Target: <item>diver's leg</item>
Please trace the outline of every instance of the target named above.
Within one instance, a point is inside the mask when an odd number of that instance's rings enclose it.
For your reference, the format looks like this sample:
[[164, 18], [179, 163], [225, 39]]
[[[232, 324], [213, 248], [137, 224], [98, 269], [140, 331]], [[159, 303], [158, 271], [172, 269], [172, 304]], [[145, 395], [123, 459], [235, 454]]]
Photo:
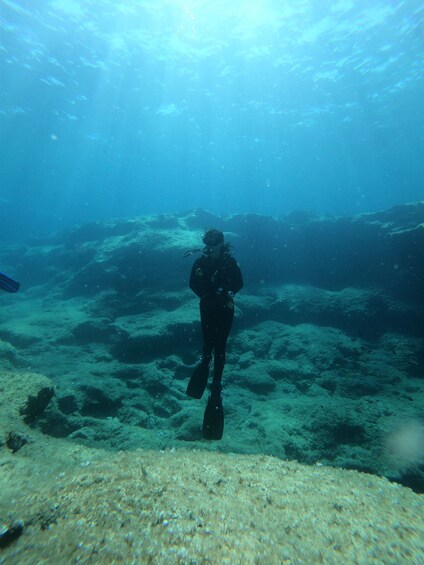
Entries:
[[211, 394], [221, 394], [221, 381], [226, 359], [226, 344], [233, 323], [234, 311], [233, 305], [231, 302], [230, 307], [225, 305], [220, 311], [219, 323], [216, 330], [214, 357], [214, 372], [211, 390]]
[[214, 352], [214, 373], [207, 405], [205, 410], [203, 422], [203, 438], [210, 440], [219, 440], [222, 438], [224, 429], [224, 411], [222, 401], [222, 376], [225, 363], [225, 354], [226, 342], [231, 328], [233, 317], [233, 310], [226, 307], [219, 307], [217, 314], [217, 323], [215, 329]]
[[200, 399], [202, 396], [206, 388], [209, 374], [209, 369], [213, 347], [213, 335], [211, 329], [211, 316], [210, 309], [205, 301], [201, 301], [200, 306], [200, 312], [203, 341], [203, 349], [200, 361], [193, 373], [188, 384], [186, 392], [187, 395], [193, 398]]
[[214, 328], [215, 325], [213, 304], [209, 300], [205, 299], [200, 301], [200, 313], [203, 341], [202, 360], [209, 365], [211, 358], [214, 345], [214, 339], [215, 335]]
[[231, 300], [231, 304], [218, 306], [215, 311], [214, 348], [214, 375], [210, 390], [210, 394], [204, 415], [203, 426], [203, 438], [211, 440], [219, 440], [222, 438], [224, 429], [224, 411], [222, 403], [222, 376], [225, 363], [225, 354], [226, 344], [232, 324], [234, 313], [233, 305]]

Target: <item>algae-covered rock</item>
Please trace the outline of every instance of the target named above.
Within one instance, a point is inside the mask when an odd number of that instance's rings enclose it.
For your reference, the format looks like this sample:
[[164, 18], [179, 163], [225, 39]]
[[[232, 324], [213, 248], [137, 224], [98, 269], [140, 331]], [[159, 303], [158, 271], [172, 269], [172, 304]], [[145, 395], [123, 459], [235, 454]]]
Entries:
[[0, 432], [3, 437], [13, 429], [21, 429], [26, 426], [22, 424], [31, 424], [39, 417], [40, 417], [48, 405], [54, 393], [54, 387], [52, 381], [45, 376], [29, 372], [0, 372]]

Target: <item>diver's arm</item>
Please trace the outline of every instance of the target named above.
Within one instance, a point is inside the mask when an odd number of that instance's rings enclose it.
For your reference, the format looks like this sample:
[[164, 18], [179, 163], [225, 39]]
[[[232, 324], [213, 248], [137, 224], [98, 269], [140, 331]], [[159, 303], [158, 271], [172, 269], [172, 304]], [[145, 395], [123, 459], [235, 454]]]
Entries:
[[195, 261], [192, 268], [189, 282], [189, 286], [194, 293], [200, 298], [201, 298], [205, 295], [207, 290], [203, 272], [200, 266], [199, 261]]
[[239, 265], [236, 260], [232, 257], [232, 264], [230, 286], [229, 290], [235, 295], [236, 293], [240, 291], [243, 286], [243, 280], [241, 270]]

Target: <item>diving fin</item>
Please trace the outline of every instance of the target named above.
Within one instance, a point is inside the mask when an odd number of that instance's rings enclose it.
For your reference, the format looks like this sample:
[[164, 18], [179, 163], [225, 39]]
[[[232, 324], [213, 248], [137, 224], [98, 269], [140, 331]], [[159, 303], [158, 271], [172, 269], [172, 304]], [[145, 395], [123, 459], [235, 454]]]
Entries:
[[224, 415], [221, 394], [211, 394], [208, 400], [204, 415], [203, 424], [203, 438], [210, 440], [218, 440], [222, 439], [224, 427]]
[[197, 367], [193, 373], [191, 377], [187, 387], [186, 394], [191, 397], [197, 399], [201, 398], [206, 388], [209, 374], [209, 362], [202, 361]]
[[1, 272], [0, 273], [0, 288], [10, 293], [13, 293], [18, 291], [20, 287], [20, 283], [16, 281], [7, 275]]

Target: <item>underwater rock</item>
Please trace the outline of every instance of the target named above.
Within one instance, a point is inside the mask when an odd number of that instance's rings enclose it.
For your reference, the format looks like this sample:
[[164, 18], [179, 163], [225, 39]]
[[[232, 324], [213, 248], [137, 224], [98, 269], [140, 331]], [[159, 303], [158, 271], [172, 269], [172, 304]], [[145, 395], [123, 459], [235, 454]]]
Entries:
[[6, 446], [14, 453], [20, 450], [26, 444], [30, 443], [30, 438], [22, 433], [16, 432], [11, 431], [7, 436], [6, 442]]
[[112, 325], [111, 325], [109, 320], [102, 318], [96, 318], [98, 319], [88, 320], [79, 324], [72, 329], [73, 342], [80, 345], [89, 344], [94, 342], [105, 343], [109, 342], [112, 336], [117, 335], [117, 329]]
[[201, 426], [201, 421], [197, 412], [198, 412], [195, 406], [192, 405], [186, 408], [185, 408], [170, 418], [170, 421], [173, 427], [176, 431], [176, 438], [181, 441], [192, 441], [201, 440], [203, 436]]
[[256, 394], [268, 394], [275, 390], [276, 386], [275, 380], [267, 373], [265, 364], [261, 364], [260, 363], [249, 367], [249, 371], [243, 372], [244, 373], [228, 379], [235, 384], [248, 389]]
[[68, 415], [60, 411], [58, 404], [52, 403], [37, 422], [37, 426], [43, 433], [54, 437], [61, 438], [66, 437], [80, 427], [81, 427], [82, 416], [77, 412]]
[[381, 393], [382, 389], [385, 385], [384, 381], [380, 382], [376, 377], [367, 377], [359, 382], [356, 380], [352, 379], [352, 381], [344, 383], [340, 386], [340, 393], [347, 397], [358, 398], [362, 398], [366, 396], [375, 396]]
[[80, 428], [74, 431], [68, 435], [69, 439], [86, 441], [93, 440], [95, 434], [94, 430], [89, 429], [91, 428], [83, 427], [85, 428]]
[[76, 395], [72, 393], [69, 393], [57, 398], [58, 407], [61, 412], [66, 415], [71, 414], [78, 411], [79, 407]]
[[186, 215], [182, 218], [188, 227], [192, 229], [200, 230], [204, 231], [212, 226], [218, 229], [224, 229], [225, 222], [220, 218], [213, 214], [201, 208], [197, 208], [191, 212]]
[[118, 413], [118, 417], [120, 422], [127, 425], [136, 426], [148, 429], [148, 428], [152, 427], [152, 417], [147, 413], [140, 409], [129, 407], [125, 408], [121, 408]]
[[164, 336], [150, 336], [143, 335], [120, 340], [112, 347], [110, 352], [114, 358], [123, 363], [138, 363], [150, 361], [156, 358], [164, 348]]
[[77, 227], [69, 232], [30, 242], [27, 247], [20, 247], [6, 253], [10, 263], [19, 264], [24, 272], [31, 272], [31, 284], [50, 283], [56, 277], [65, 296], [94, 296], [99, 292], [112, 289], [125, 295], [135, 295], [142, 289], [169, 288], [181, 288], [186, 282], [189, 264], [180, 258], [182, 251], [201, 247], [200, 236], [205, 227], [213, 225], [228, 234], [228, 241], [236, 246], [237, 258], [241, 265], [247, 284], [307, 284], [330, 290], [341, 290], [347, 287], [368, 287], [381, 288], [400, 297], [420, 301], [424, 274], [424, 205], [420, 202], [396, 207], [383, 212], [346, 217], [317, 217], [307, 213], [291, 213], [278, 219], [252, 214], [242, 214], [221, 218], [201, 209], [185, 214], [149, 216], [100, 224], [96, 222]]
[[[85, 294], [119, 282], [120, 277], [139, 283], [142, 276], [148, 284], [168, 285], [171, 281], [164, 279], [164, 273], [169, 274], [169, 258], [176, 273], [183, 276], [187, 264], [176, 259], [183, 249], [199, 245], [200, 231], [211, 225], [236, 235], [237, 256], [250, 283], [257, 282], [263, 277], [268, 284], [275, 282], [305, 282], [330, 289], [340, 289], [346, 286], [365, 286], [381, 284], [383, 288], [416, 291], [423, 275], [424, 203], [416, 203], [397, 207], [380, 213], [359, 215], [348, 218], [316, 217], [308, 213], [292, 213], [277, 219], [253, 214], [240, 214], [223, 219], [201, 209], [182, 215], [153, 216], [128, 220], [119, 220], [102, 224], [95, 222], [80, 226], [62, 235], [32, 241], [27, 248], [16, 248], [17, 258], [8, 252], [10, 262], [21, 262], [23, 269], [32, 273], [35, 262], [44, 262], [45, 281], [51, 280], [55, 267], [58, 275], [67, 273], [73, 292]], [[76, 271], [76, 261], [74, 256], [78, 251], [79, 257], [85, 254]]]
[[9, 361], [11, 365], [16, 365], [16, 350], [14, 346], [0, 338], [0, 358], [4, 361]]
[[29, 395], [26, 400], [25, 404], [20, 408], [20, 413], [23, 417], [24, 423], [30, 424], [34, 422], [45, 410], [54, 394], [54, 390], [53, 386], [47, 386], [39, 389], [35, 395]]
[[150, 227], [168, 229], [175, 229], [179, 227], [179, 222], [178, 218], [174, 215], [168, 214], [160, 214], [162, 215], [155, 216], [150, 220], [147, 221], [147, 223]]
[[118, 410], [122, 405], [122, 401], [121, 392], [115, 388], [115, 390], [107, 389], [102, 389], [98, 387], [89, 385], [81, 385], [80, 389], [84, 394], [83, 405], [82, 403], [81, 414], [85, 416], [93, 416], [102, 417], [115, 415]]
[[176, 341], [187, 332], [187, 342], [191, 331], [191, 326], [186, 324], [178, 324], [168, 323], [168, 325], [163, 317], [163, 322], [158, 324], [151, 329], [147, 327], [139, 329], [138, 333], [130, 336], [121, 337], [111, 346], [110, 351], [111, 355], [119, 362], [129, 364], [145, 363], [157, 359], [161, 359], [165, 357], [174, 349]]
[[[245, 279], [245, 288], [236, 298], [236, 312], [224, 377], [227, 416], [225, 450], [265, 451], [283, 457], [288, 455], [309, 463], [319, 461], [352, 465], [380, 474], [391, 472], [385, 461], [375, 456], [394, 418], [406, 419], [421, 409], [424, 371], [423, 325], [424, 205], [418, 204], [351, 218], [321, 218], [297, 212], [277, 219], [251, 214], [220, 218], [201, 210], [173, 216], [153, 216], [84, 226], [8, 251], [8, 263], [31, 275], [29, 291], [19, 296], [20, 302], [6, 304], [0, 327], [0, 337], [7, 341], [5, 367], [14, 362], [51, 374], [62, 396], [50, 401], [42, 416], [36, 416], [37, 428], [50, 435], [63, 437], [94, 426], [96, 434], [84, 441], [102, 442], [105, 447], [128, 445], [131, 424], [146, 438], [152, 429], [152, 447], [199, 439], [202, 405], [193, 405], [197, 412], [185, 413], [192, 404], [185, 394], [187, 380], [202, 348], [197, 299], [187, 287], [193, 256], [185, 261], [181, 252], [202, 247], [200, 233], [211, 224], [225, 231], [227, 240], [234, 245]], [[34, 394], [31, 379], [40, 388], [38, 378], [9, 375], [12, 390], [0, 410], [10, 409], [22, 425], [19, 409]], [[424, 473], [422, 468], [410, 472], [418, 486]], [[8, 425], [5, 431], [21, 431], [18, 425]], [[4, 393], [0, 374], [0, 400]], [[108, 418], [120, 420], [114, 427]]]
[[52, 381], [46, 377], [36, 373], [26, 372], [5, 372], [0, 372], [0, 390], [3, 402], [0, 407], [0, 411], [4, 422], [10, 423], [9, 428], [21, 420], [27, 424], [31, 424], [42, 415], [54, 394], [54, 387]]

